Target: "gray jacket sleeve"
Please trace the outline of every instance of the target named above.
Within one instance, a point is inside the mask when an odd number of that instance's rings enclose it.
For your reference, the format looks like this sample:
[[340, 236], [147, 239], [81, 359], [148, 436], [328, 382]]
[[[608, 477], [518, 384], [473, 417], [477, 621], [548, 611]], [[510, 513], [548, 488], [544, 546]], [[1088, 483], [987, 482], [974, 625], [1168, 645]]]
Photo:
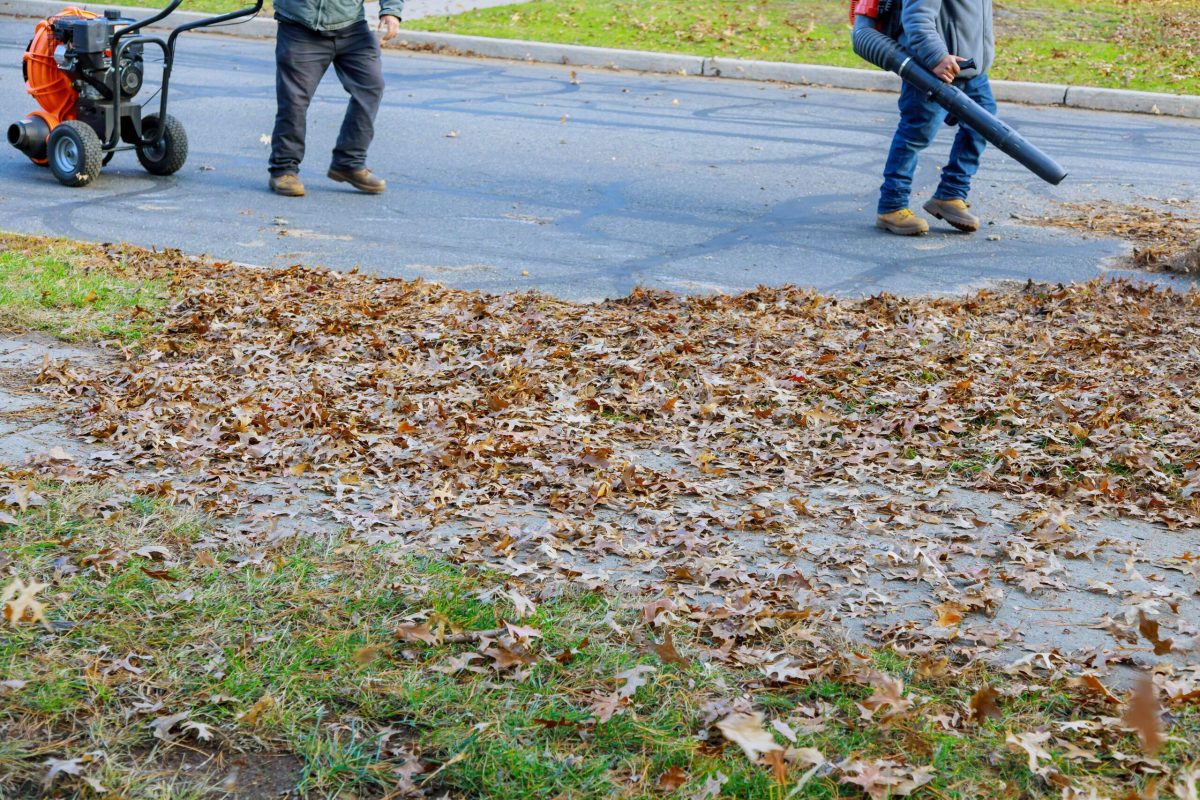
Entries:
[[912, 56], [926, 67], [932, 69], [949, 54], [948, 47], [938, 28], [938, 19], [943, 0], [905, 0], [902, 15], [904, 38]]
[[401, 19], [404, 0], [381, 0], [379, 16], [385, 16], [389, 15]]

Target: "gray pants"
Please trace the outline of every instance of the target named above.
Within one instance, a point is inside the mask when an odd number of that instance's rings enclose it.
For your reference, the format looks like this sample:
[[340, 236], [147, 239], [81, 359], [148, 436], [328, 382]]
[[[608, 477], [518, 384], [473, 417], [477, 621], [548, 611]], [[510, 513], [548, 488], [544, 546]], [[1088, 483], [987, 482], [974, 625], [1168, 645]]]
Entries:
[[276, 49], [277, 79], [277, 114], [272, 137], [269, 170], [272, 176], [297, 173], [305, 151], [306, 115], [313, 95], [331, 63], [346, 92], [350, 93], [350, 100], [333, 153], [331, 168], [344, 171], [355, 170], [365, 167], [366, 153], [374, 134], [374, 121], [381, 101], [384, 85], [382, 76], [380, 47], [367, 22], [363, 19], [337, 31], [317, 31], [287, 20], [279, 19]]

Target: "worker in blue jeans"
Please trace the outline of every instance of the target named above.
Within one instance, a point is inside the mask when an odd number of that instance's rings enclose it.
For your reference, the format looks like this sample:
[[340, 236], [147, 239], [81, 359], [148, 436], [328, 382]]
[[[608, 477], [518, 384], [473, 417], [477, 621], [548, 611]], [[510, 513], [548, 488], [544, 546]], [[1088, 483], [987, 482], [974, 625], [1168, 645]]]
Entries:
[[[900, 42], [907, 52], [945, 82], [954, 84], [986, 110], [995, 114], [996, 105], [986, 72], [995, 58], [991, 0], [905, 0], [902, 15], [903, 32]], [[930, 144], [947, 119], [947, 111], [905, 81], [899, 100], [900, 121], [886, 161], [877, 214], [877, 227], [898, 235], [917, 235], [929, 232], [929, 222], [913, 213], [908, 205], [919, 154]], [[978, 231], [981, 221], [971, 213], [967, 202], [972, 177], [976, 174], [987, 142], [979, 133], [960, 123], [948, 161], [933, 197], [923, 205], [925, 211], [964, 232]], [[975, 61], [974, 69], [964, 69], [959, 65], [969, 57]]]

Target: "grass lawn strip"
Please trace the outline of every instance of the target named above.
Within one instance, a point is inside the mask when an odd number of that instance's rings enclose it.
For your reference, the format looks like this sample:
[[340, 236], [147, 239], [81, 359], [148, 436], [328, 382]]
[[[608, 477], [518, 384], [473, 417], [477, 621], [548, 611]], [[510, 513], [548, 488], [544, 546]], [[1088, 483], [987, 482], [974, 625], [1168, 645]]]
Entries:
[[[718, 501], [732, 474], [792, 485], [834, 480], [846, 466], [895, 487], [897, 546], [904, 535], [909, 482], [953, 481], [1026, 493], [1032, 506], [1072, 502], [1188, 526], [1196, 520], [1197, 450], [1194, 433], [1196, 364], [1174, 354], [1196, 349], [1198, 297], [1121, 284], [979, 293], [965, 299], [835, 301], [797, 290], [761, 290], [737, 297], [685, 298], [646, 292], [594, 307], [532, 295], [496, 296], [298, 268], [270, 273], [140, 251], [6, 237], [3, 256], [35, 273], [47, 253], [66, 253], [67, 280], [94, 272], [166, 293], [121, 364], [44, 370], [45, 392], [86, 398], [79, 425], [119, 457], [108, 466], [45, 463], [4, 471], [0, 592], [8, 589], [0, 654], [5, 739], [0, 749], [1, 790], [25, 794], [42, 784], [88, 795], [191, 797], [250, 773], [239, 753], [262, 754], [307, 795], [523, 797], [780, 796], [898, 796], [1078, 797], [1196, 792], [1200, 674], [1158, 661], [1154, 690], [1122, 691], [1055, 652], [1033, 667], [996, 671], [944, 633], [907, 631], [876, 649], [838, 642], [804, 603], [803, 576], [736, 574], [684, 546], [659, 560], [669, 576], [654, 593], [630, 596], [520, 558], [510, 528], [451, 558], [420, 554], [421, 520], [469, 519], [491, 529], [485, 507], [499, 497], [555, 509], [574, 522], [540, 546], [584, 546], [604, 514], [670, 510], [691, 494]], [[292, 537], [250, 534], [235, 521], [279, 479], [307, 479], [325, 495], [323, 533]], [[688, 443], [697, 467], [686, 482], [621, 456], [647, 440]], [[1047, 563], [1070, 557], [1070, 529], [1048, 517], [1029, 531], [1029, 556]], [[1189, 627], [1160, 604], [1140, 625], [1157, 650], [1186, 645]], [[780, 547], [794, 546], [798, 521], [745, 499], [744, 529], [775, 531]], [[949, 584], [938, 622], [949, 631], [983, 610]], [[763, 455], [794, 444], [804, 453], [776, 463]], [[716, 606], [691, 602], [698, 589], [721, 596]], [[208, 766], [180, 773], [181, 752]]]
[[[846, 4], [824, 0], [789, 0], [748, 4], [725, 1], [701, 4], [672, 0], [535, 0], [531, 2], [405, 22], [406, 27], [450, 33], [700, 55], [866, 68], [850, 48]], [[991, 72], [992, 78], [1189, 94], [1200, 94], [1200, 23], [1189, 0], [1091, 0], [1083, 4], [1072, 0], [996, 0], [997, 61]]]
[[150, 329], [151, 321], [166, 301], [162, 281], [131, 276], [107, 259], [95, 263], [78, 250], [65, 243], [37, 249], [37, 253], [0, 251], [0, 331], [38, 331], [69, 341], [117, 340], [127, 342], [139, 339]]
[[[863, 782], [877, 791], [927, 780], [922, 796], [1058, 797], [1055, 784], [1167, 786], [1171, 779], [1186, 793], [1199, 777], [1191, 744], [1200, 734], [1200, 716], [1191, 701], [1169, 708], [1166, 745], [1155, 759], [1140, 760], [1138, 739], [1119, 722], [1121, 707], [1084, 682], [1024, 683], [977, 668], [961, 674], [938, 663], [893, 653], [833, 649], [808, 625], [774, 634], [769, 645], [801, 653], [819, 665], [810, 679], [767, 687], [759, 670], [733, 669], [698, 658], [706, 647], [685, 624], [652, 630], [613, 597], [567, 589], [523, 612], [508, 596], [520, 586], [504, 576], [365, 546], [338, 536], [277, 546], [260, 559], [240, 560], [238, 549], [198, 549], [205, 521], [163, 502], [102, 484], [77, 487], [37, 485], [32, 505], [5, 529], [4, 573], [42, 581], [49, 631], [33, 623], [7, 628], [0, 643], [5, 740], [0, 752], [4, 788], [18, 792], [44, 784], [93, 796], [191, 798], [227, 781], [236, 752], [294, 755], [292, 779], [306, 796], [403, 796], [405, 787], [472, 797], [655, 797], [676, 786], [682, 796], [717, 781], [724, 796], [772, 797], [807, 776], [803, 797], [856, 797]], [[773, 770], [753, 763], [719, 732], [718, 722], [761, 712], [757, 726], [782, 759]], [[198, 780], [169, 769], [179, 750], [205, 755]], [[452, 645], [442, 640], [499, 627], [507, 632]], [[595, 698], [618, 698], [615, 714], [600, 722]], [[648, 643], [673, 631], [666, 663]]]

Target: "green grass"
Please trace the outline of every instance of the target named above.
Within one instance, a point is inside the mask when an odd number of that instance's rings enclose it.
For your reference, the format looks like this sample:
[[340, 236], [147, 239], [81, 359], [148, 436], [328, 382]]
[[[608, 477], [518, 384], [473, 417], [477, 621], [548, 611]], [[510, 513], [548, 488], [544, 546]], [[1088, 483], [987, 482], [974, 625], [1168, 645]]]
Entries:
[[[833, 0], [774, 0], [750, 4], [721, 0], [703, 4], [680, 0], [535, 0], [528, 3], [474, 11], [456, 16], [409, 21], [407, 27], [475, 35], [705, 55], [861, 67], [866, 65], [849, 49], [847, 4]], [[1179, 93], [1200, 93], [1200, 23], [1189, 0], [996, 0], [998, 56], [991, 73], [994, 78], [1075, 84]]]
[[[253, 5], [252, 0], [185, 0], [178, 10], [217, 14], [226, 13]], [[167, 6], [167, 0], [151, 0], [142, 4], [135, 3], [132, 5], [142, 5], [149, 8], [161, 8]], [[259, 15], [269, 19], [273, 14], [271, 0], [265, 0], [263, 9]]]
[[0, 330], [36, 330], [69, 340], [117, 339], [126, 342], [138, 340], [147, 331], [154, 314], [165, 303], [165, 288], [161, 285], [124, 274], [120, 264], [85, 256], [66, 243], [48, 246], [43, 242], [31, 243], [21, 237], [0, 237]]
[[[166, 768], [174, 751], [288, 753], [297, 766], [287, 778], [313, 798], [386, 796], [411, 753], [423, 765], [427, 789], [470, 797], [652, 798], [657, 777], [675, 766], [687, 775], [684, 797], [719, 771], [728, 778], [722, 797], [779, 798], [771, 773], [722, 741], [704, 710], [709, 703], [747, 697], [771, 719], [786, 719], [802, 708], [821, 708], [825, 729], [801, 734], [796, 746], [817, 748], [829, 758], [889, 758], [937, 768], [926, 797], [1057, 797], [1004, 743], [1006, 735], [1077, 717], [1083, 706], [1065, 687], [1023, 683], [1003, 703], [1003, 716], [959, 732], [944, 730], [937, 717], [961, 712], [977, 685], [1006, 681], [981, 669], [969, 681], [919, 677], [914, 659], [888, 650], [865, 654], [872, 667], [900, 677], [928, 703], [900, 724], [863, 723], [858, 707], [871, 690], [837, 669], [818, 681], [767, 688], [759, 672], [700, 662], [700, 644], [685, 626], [676, 630], [676, 645], [692, 663], [668, 666], [605, 622], [611, 617], [626, 631], [637, 630], [639, 613], [602, 594], [564, 591], [520, 622], [544, 633], [528, 648], [535, 659], [523, 672], [440, 672], [450, 658], [473, 651], [477, 645], [397, 642], [395, 626], [419, 612], [466, 630], [491, 628], [516, 614], [508, 599], [488, 599], [506, 576], [355, 544], [333, 533], [276, 546], [257, 564], [236, 565], [232, 549], [210, 549], [209, 523], [157, 500], [122, 495], [112, 487], [38, 487], [48, 504], [21, 513], [4, 531], [8, 574], [50, 584], [42, 593], [54, 631], [27, 624], [0, 632], [0, 677], [24, 684], [1, 691], [0, 796], [41, 781], [45, 760], [106, 753], [86, 774], [122, 797], [202, 797], [203, 781]], [[625, 712], [604, 723], [593, 722], [589, 698], [616, 687], [612, 675], [640, 664], [656, 668]], [[170, 747], [155, 739], [147, 725], [157, 717], [185, 711], [215, 731], [210, 743], [186, 736]], [[1200, 713], [1188, 707], [1173, 709], [1174, 740], [1159, 757], [1168, 767], [1187, 763], [1189, 742], [1200, 736]], [[859, 797], [831, 773], [818, 773], [797, 797]], [[1116, 779], [1123, 766], [1112, 759], [1090, 767], [1063, 759], [1055, 765], [1066, 776]], [[242, 717], [265, 697], [275, 701], [252, 723]], [[1115, 740], [1122, 752], [1135, 752], [1137, 744], [1128, 735]], [[58, 788], [81, 787], [80, 779], [64, 777]], [[112, 666], [128, 656], [137, 673]], [[773, 649], [791, 647], [785, 638], [765, 644]], [[134, 553], [151, 544], [165, 551]], [[138, 703], [160, 705], [139, 714]]]

